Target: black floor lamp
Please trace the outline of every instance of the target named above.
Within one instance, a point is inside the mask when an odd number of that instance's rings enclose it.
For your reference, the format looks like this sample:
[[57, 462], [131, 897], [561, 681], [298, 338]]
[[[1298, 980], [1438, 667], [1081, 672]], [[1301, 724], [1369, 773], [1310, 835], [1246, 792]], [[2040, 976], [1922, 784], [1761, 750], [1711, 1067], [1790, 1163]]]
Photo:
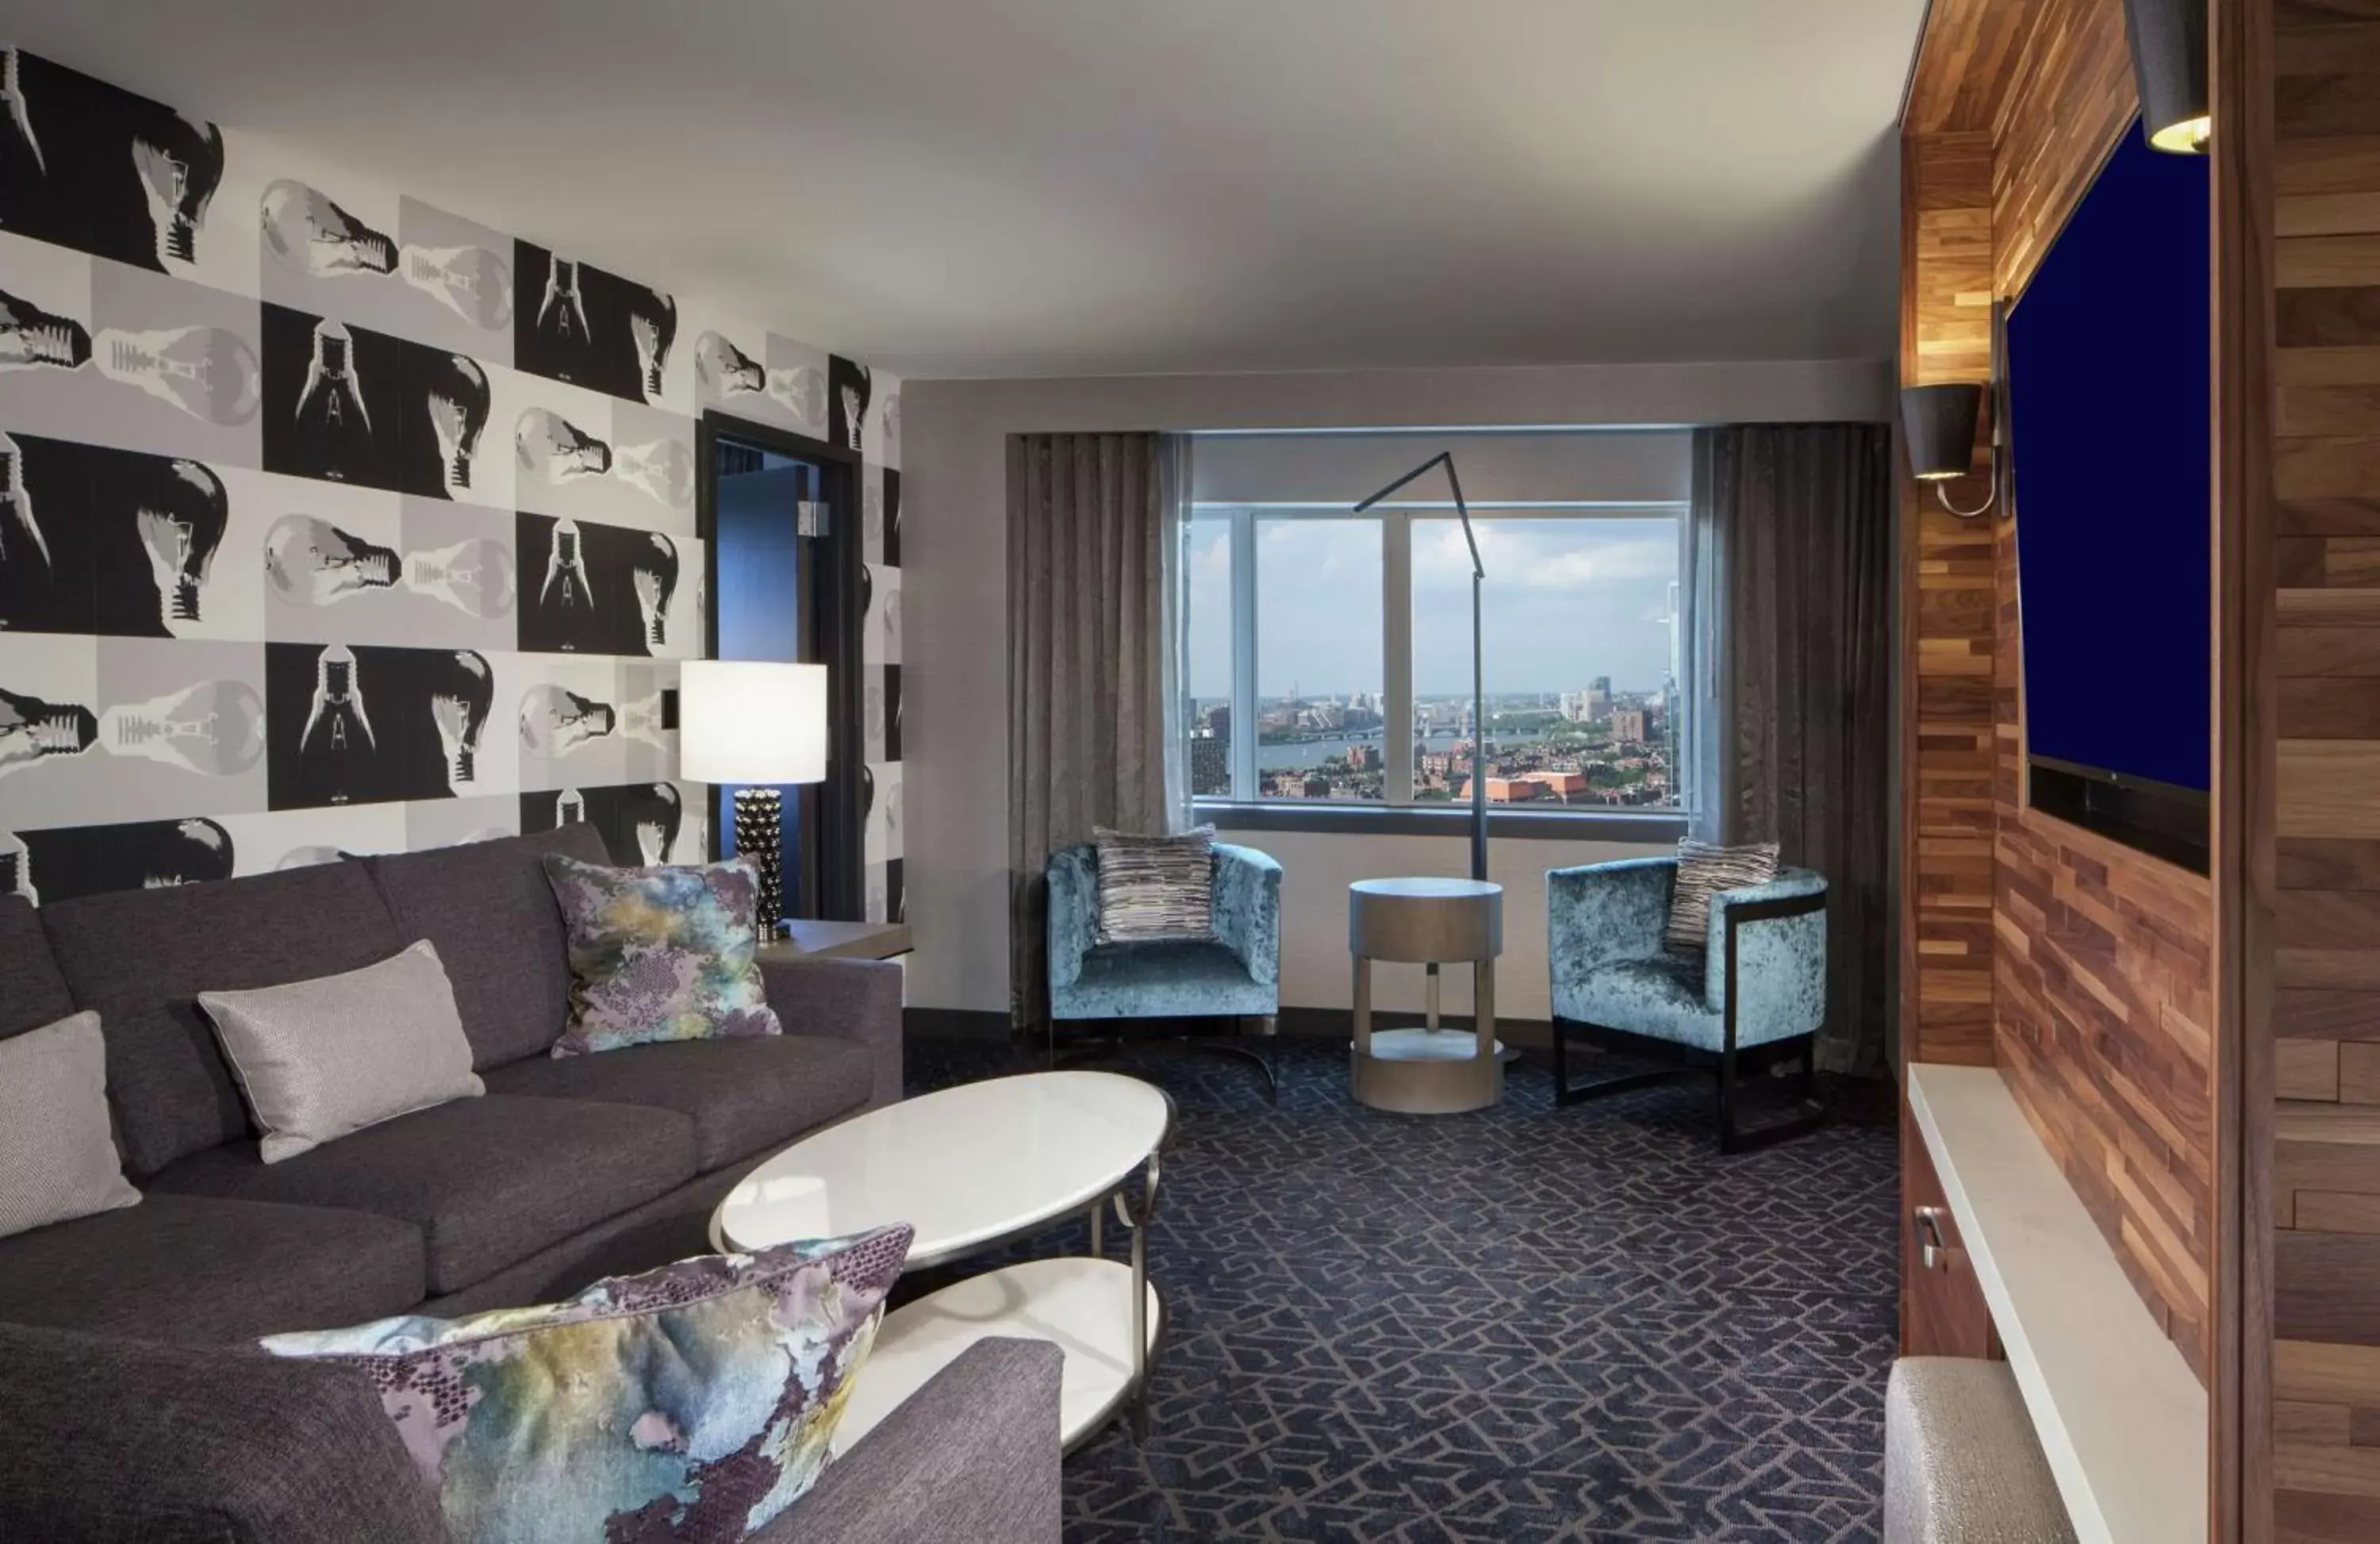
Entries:
[[1443, 464], [1453, 495], [1472, 562], [1472, 644], [1474, 692], [1474, 732], [1471, 762], [1471, 878], [1481, 882], [1488, 879], [1488, 802], [1484, 776], [1484, 746], [1487, 722], [1484, 704], [1482, 588], [1485, 573], [1451, 452], [1441, 452], [1354, 506], [1361, 514], [1435, 468]]

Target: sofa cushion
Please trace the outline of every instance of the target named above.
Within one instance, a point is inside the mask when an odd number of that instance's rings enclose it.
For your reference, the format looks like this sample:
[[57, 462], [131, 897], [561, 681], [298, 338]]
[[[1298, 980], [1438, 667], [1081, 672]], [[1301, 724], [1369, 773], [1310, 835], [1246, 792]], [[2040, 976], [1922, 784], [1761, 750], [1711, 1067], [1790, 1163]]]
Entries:
[[1706, 945], [1710, 902], [1718, 894], [1764, 884], [1778, 877], [1780, 845], [1774, 842], [1723, 845], [1682, 837], [1677, 844], [1678, 860], [1665, 936], [1666, 948], [1700, 957]]
[[283, 1161], [374, 1124], [455, 1099], [478, 1097], [484, 1092], [435, 945], [424, 939], [362, 970], [244, 991], [201, 993], [198, 1002], [212, 1022], [261, 1137], [260, 1154], [266, 1163]]
[[485, 1079], [493, 1093], [643, 1105], [678, 1112], [694, 1122], [699, 1167], [707, 1172], [762, 1152], [866, 1103], [871, 1094], [873, 1064], [867, 1046], [808, 1035], [641, 1045], [586, 1057], [532, 1059], [489, 1071]]
[[1140, 835], [1102, 827], [1093, 828], [1099, 879], [1098, 940], [1102, 943], [1201, 941], [1212, 938], [1213, 826], [1203, 825], [1177, 834]]
[[552, 1047], [555, 1057], [601, 1052], [642, 1043], [781, 1034], [782, 1027], [768, 1001], [755, 957], [759, 941], [755, 922], [759, 874], [747, 856], [706, 865], [613, 868], [549, 856], [544, 868], [564, 918], [573, 979], [570, 1030]]
[[154, 1176], [152, 1190], [355, 1210], [415, 1223], [425, 1234], [428, 1285], [432, 1295], [457, 1291], [564, 1238], [673, 1189], [696, 1174], [693, 1123], [674, 1112], [584, 1101], [491, 1096], [458, 1100], [398, 1117], [282, 1162], [265, 1165], [254, 1141], [217, 1148], [182, 1160]]
[[104, 1045], [96, 1014], [73, 1015], [53, 1025], [0, 1041], [0, 1237], [135, 1204], [141, 1197], [123, 1177], [120, 1157], [112, 1140], [104, 1088]]
[[426, 1295], [422, 1232], [408, 1222], [361, 1212], [152, 1193], [140, 1204], [0, 1239], [0, 1319], [183, 1343], [230, 1343], [281, 1331], [333, 1326], [404, 1310]]
[[59, 902], [41, 911], [55, 956], [79, 1007], [98, 1010], [108, 1044], [108, 1088], [128, 1171], [137, 1177], [151, 1174], [183, 1157], [249, 1136], [249, 1115], [195, 996], [201, 991], [254, 989], [351, 970], [387, 958], [406, 944], [363, 865], [334, 863], [249, 878], [159, 889], [114, 892]]
[[567, 1027], [571, 980], [561, 914], [540, 863], [552, 852], [598, 864], [610, 861], [598, 828], [580, 822], [537, 833], [365, 860], [406, 940], [428, 939], [437, 946], [455, 991], [477, 1071], [546, 1052]]
[[0, 1039], [61, 1020], [76, 1011], [73, 997], [53, 957], [38, 912], [21, 895], [0, 895]]
[[344, 1331], [271, 1337], [263, 1344], [278, 1356], [332, 1359], [366, 1371], [456, 1538], [470, 1540], [678, 1540], [734, 1544], [783, 1512], [816, 1482], [874, 1338], [887, 1294], [901, 1273], [913, 1230], [899, 1223], [844, 1238], [792, 1244], [758, 1254], [700, 1257], [596, 1284], [565, 1304], [498, 1310], [457, 1321], [410, 1316]]

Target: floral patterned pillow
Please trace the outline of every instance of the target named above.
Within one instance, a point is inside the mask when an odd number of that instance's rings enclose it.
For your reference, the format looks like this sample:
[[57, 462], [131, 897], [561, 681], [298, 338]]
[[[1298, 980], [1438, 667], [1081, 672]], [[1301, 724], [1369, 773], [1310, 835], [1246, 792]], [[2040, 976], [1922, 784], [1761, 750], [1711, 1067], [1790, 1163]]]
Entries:
[[565, 918], [572, 981], [570, 1027], [551, 1050], [554, 1057], [579, 1055], [650, 1042], [780, 1034], [783, 1027], [768, 1003], [755, 956], [758, 872], [746, 858], [698, 866], [613, 869], [550, 854], [542, 861]]
[[814, 1484], [914, 1235], [905, 1224], [829, 1241], [795, 1243], [758, 1254], [705, 1257], [598, 1284], [562, 1305], [500, 1310], [453, 1321], [411, 1315], [351, 1329], [271, 1336], [261, 1344], [275, 1356], [343, 1361], [365, 1370], [458, 1539], [473, 1544], [623, 1540], [733, 1544], [767, 1525]]

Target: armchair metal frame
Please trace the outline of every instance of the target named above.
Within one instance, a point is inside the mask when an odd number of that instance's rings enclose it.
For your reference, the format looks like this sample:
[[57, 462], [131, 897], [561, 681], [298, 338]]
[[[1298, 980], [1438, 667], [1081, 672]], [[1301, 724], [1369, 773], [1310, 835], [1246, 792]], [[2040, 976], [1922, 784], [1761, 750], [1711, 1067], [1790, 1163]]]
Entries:
[[[1637, 1088], [1716, 1074], [1720, 1151], [1727, 1154], [1749, 1151], [1806, 1134], [1824, 1122], [1824, 1111], [1815, 1103], [1815, 1032], [1740, 1049], [1737, 1040], [1739, 945], [1741, 927], [1825, 911], [1828, 895], [1819, 894], [1736, 903], [1730, 907], [1724, 954], [1725, 990], [1723, 1047], [1718, 1053], [1650, 1037], [1557, 1016], [1552, 1025], [1553, 1075], [1557, 1106], [1566, 1106]], [[1738, 1124], [1742, 1075], [1797, 1059], [1803, 1064], [1801, 1102], [1797, 1112], [1782, 1120], [1745, 1128]], [[1682, 1064], [1621, 1074], [1579, 1085], [1570, 1083], [1566, 1043], [1572, 1039], [1633, 1054], [1659, 1052]]]
[[[1277, 1054], [1277, 1015], [1261, 1015], [1257, 1020], [1262, 1051], [1245, 1044], [1246, 1033], [1217, 1034], [1159, 1027], [1135, 1034], [1105, 1028], [1063, 1037], [1069, 1043], [1062, 1050], [1058, 1020], [1053, 1015], [1043, 1020], [1046, 1064], [1050, 1070], [1123, 1060], [1131, 1052], [1160, 1046], [1227, 1058], [1252, 1065], [1264, 1078], [1269, 1104], [1279, 1105], [1280, 1082]], [[1195, 1023], [1196, 1018], [1185, 1016], [1170, 1019], [1103, 1020], [1069, 1018], [1067, 1025], [1100, 1026], [1127, 1024], [1159, 1026]], [[1252, 1015], [1219, 1015], [1245, 1025]]]

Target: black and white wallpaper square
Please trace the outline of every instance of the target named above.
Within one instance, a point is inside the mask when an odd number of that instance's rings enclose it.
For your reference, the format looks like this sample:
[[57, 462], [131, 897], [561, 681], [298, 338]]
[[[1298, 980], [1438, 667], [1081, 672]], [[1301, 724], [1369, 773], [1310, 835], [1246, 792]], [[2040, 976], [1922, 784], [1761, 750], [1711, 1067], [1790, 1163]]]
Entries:
[[900, 917], [899, 382], [724, 311], [320, 164], [303, 150], [199, 119], [25, 52], [0, 45], [0, 890], [51, 900], [125, 887], [186, 882], [589, 822], [622, 863], [697, 860], [707, 847], [702, 789], [678, 781], [674, 698], [678, 663], [703, 650], [705, 556], [696, 532], [696, 416], [710, 407], [861, 451], [867, 568], [867, 890], [871, 918]]

